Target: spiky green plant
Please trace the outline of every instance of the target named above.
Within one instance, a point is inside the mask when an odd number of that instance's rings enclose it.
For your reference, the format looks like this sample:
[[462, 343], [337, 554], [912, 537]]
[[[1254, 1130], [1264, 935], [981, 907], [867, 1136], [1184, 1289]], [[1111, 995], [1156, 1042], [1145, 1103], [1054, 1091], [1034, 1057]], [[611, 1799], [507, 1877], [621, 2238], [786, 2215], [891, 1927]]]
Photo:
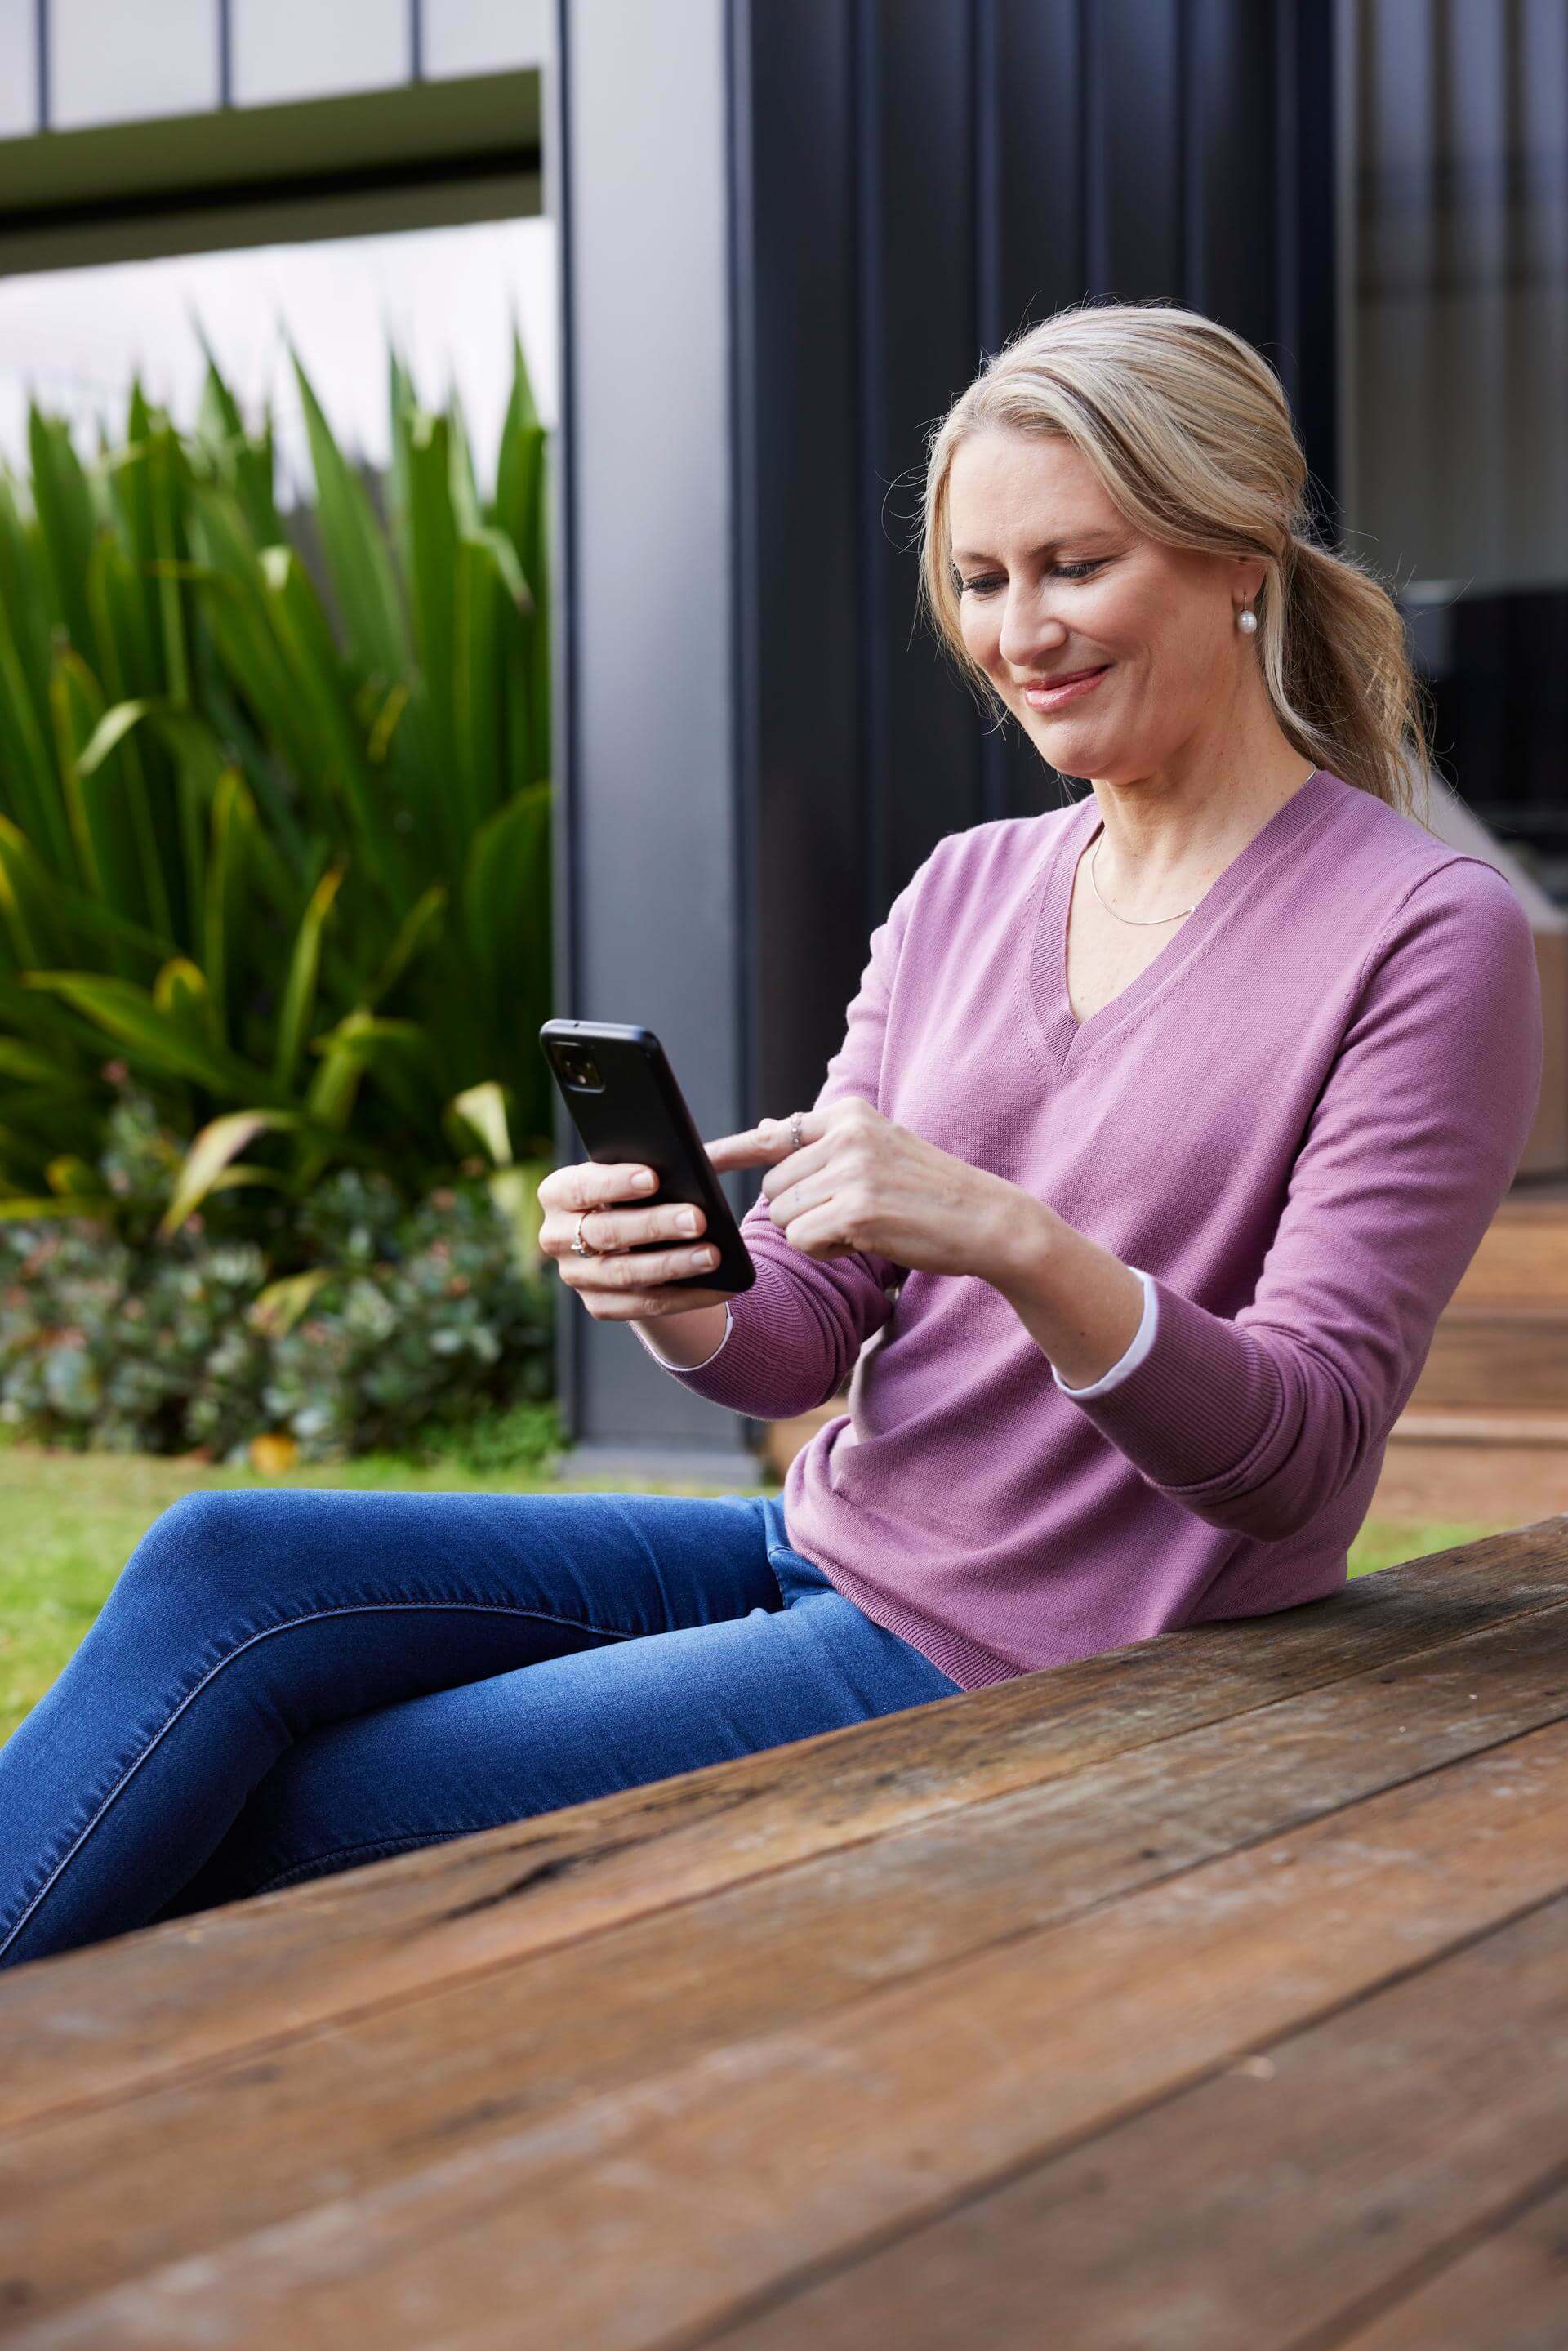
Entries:
[[384, 524], [363, 476], [346, 458], [293, 352], [314, 470], [315, 507], [286, 527], [275, 500], [273, 420], [251, 432], [210, 353], [200, 419], [183, 433], [133, 384], [124, 440], [84, 464], [63, 421], [31, 409], [27, 477], [0, 471], [0, 1217], [116, 1214], [94, 1170], [118, 1063], [151, 1092], [172, 1127], [195, 1139], [169, 1205], [171, 1228], [214, 1188], [303, 1195], [337, 1163], [382, 1169], [413, 1201], [479, 1144], [518, 1174], [548, 1165], [552, 1116], [537, 1028], [550, 1009], [549, 729], [546, 441], [515, 330], [514, 378], [493, 485], [481, 495], [456, 398], [439, 413], [421, 406], [397, 353], [389, 361], [392, 448]]

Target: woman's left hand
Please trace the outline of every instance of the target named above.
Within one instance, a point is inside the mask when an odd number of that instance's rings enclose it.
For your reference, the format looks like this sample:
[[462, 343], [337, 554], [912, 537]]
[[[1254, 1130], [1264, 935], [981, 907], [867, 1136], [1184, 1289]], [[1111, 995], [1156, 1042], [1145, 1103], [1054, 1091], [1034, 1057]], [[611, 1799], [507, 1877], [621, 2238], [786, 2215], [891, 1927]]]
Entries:
[[755, 1129], [716, 1139], [705, 1146], [716, 1170], [768, 1164], [761, 1189], [770, 1204], [771, 1219], [792, 1247], [810, 1258], [826, 1259], [854, 1250], [880, 1255], [906, 1269], [993, 1280], [1004, 1259], [1003, 1236], [1016, 1246], [1026, 1212], [1040, 1206], [1019, 1188], [936, 1147], [883, 1115], [862, 1097], [847, 1095], [824, 1109], [799, 1113], [800, 1148], [796, 1148], [788, 1119], [765, 1119]]

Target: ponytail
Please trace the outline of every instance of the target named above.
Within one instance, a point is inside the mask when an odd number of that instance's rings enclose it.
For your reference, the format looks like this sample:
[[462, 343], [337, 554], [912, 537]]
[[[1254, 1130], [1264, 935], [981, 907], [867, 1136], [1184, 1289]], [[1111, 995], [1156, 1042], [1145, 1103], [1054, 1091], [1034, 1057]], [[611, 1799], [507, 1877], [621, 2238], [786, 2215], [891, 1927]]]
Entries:
[[1430, 763], [1429, 698], [1412, 668], [1405, 621], [1387, 589], [1355, 562], [1293, 533], [1260, 602], [1259, 653], [1268, 690], [1282, 730], [1297, 750], [1331, 772], [1425, 823]]

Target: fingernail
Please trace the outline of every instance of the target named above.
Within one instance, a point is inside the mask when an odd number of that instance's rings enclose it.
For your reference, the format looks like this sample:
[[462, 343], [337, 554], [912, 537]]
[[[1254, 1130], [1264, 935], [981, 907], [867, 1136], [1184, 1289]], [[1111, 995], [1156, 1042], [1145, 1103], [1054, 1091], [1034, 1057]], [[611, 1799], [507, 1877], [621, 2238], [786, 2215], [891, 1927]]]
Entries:
[[653, 1188], [656, 1178], [651, 1170], [640, 1170], [632, 1179], [634, 1188], [640, 1190], [648, 1190]]
[[682, 1233], [692, 1234], [697, 1230], [697, 1220], [695, 1211], [688, 1208], [681, 1211], [676, 1217], [676, 1229]]

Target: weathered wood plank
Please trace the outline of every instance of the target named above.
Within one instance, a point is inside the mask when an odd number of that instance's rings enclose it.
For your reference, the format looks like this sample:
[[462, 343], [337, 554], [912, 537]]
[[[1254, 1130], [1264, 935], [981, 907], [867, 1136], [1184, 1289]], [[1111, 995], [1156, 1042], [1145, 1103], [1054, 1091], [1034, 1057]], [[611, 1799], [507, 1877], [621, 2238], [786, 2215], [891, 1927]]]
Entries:
[[0, 1974], [0, 2039], [11, 2053], [0, 2088], [0, 2130], [290, 2037], [313, 2021], [358, 2014], [613, 1927], [622, 1921], [1026, 1787], [1445, 1644], [1568, 1596], [1568, 1518], [1560, 1517], [1364, 1578], [1331, 1600], [1270, 1616], [1174, 1634], [1057, 1669], [376, 1865]]
[[1333, 2339], [1346, 2351], [1561, 2351], [1568, 2333], [1568, 2189], [1560, 2179], [1555, 2192], [1531, 2205], [1505, 2229], [1499, 2231], [1367, 2326]]
[[189, 2343], [314, 2350], [366, 2338], [391, 2351], [439, 2339], [475, 2351], [580, 2342], [603, 2351], [687, 2341], [732, 2317], [780, 2279], [862, 2252], [884, 2231], [901, 2229], [1414, 1970], [1563, 1890], [1568, 1839], [1568, 1725], [1559, 1724], [1112, 1904], [1064, 1929], [1030, 1934], [789, 2030], [731, 2047], [537, 2126], [505, 2127], [365, 2193], [322, 2199], [298, 2217], [151, 2273], [16, 2335], [29, 2351]]
[[[1292, 2351], [1304, 2342], [1364, 2342], [1356, 2316], [1394, 2301], [1508, 2218], [1568, 2163], [1563, 2057], [1568, 2052], [1568, 1899], [1561, 1898], [1303, 2032], [1297, 2033], [827, 2277], [699, 2340], [726, 2351], [855, 2351], [880, 2340], [907, 2351], [947, 2351], [959, 2339], [996, 2351], [1038, 2351], [1045, 2312], [1051, 2341], [1107, 2351]], [[1458, 2335], [1397, 2333], [1398, 2343], [1493, 2346], [1489, 2325]], [[1568, 2321], [1568, 2278], [1559, 2248], [1557, 2324]]]
[[370, 2189], [379, 2179], [494, 2139], [501, 2124], [572, 2141], [574, 2104], [605, 2105], [673, 2066], [726, 2063], [726, 2045], [813, 2023], [834, 2005], [852, 2011], [871, 1986], [923, 1978], [1022, 1932], [1033, 1936], [1157, 1879], [1322, 1814], [1568, 1713], [1568, 1605], [1494, 1627], [1464, 1642], [1106, 1762], [1071, 1780], [1029, 1789], [710, 1896], [681, 1912], [642, 1918], [567, 1952], [548, 1953], [439, 1994], [141, 2095], [121, 2106], [44, 2120], [0, 2150], [0, 2268], [27, 2278], [34, 2309], [59, 2308], [89, 2288], [220, 2245], [226, 2235]]

